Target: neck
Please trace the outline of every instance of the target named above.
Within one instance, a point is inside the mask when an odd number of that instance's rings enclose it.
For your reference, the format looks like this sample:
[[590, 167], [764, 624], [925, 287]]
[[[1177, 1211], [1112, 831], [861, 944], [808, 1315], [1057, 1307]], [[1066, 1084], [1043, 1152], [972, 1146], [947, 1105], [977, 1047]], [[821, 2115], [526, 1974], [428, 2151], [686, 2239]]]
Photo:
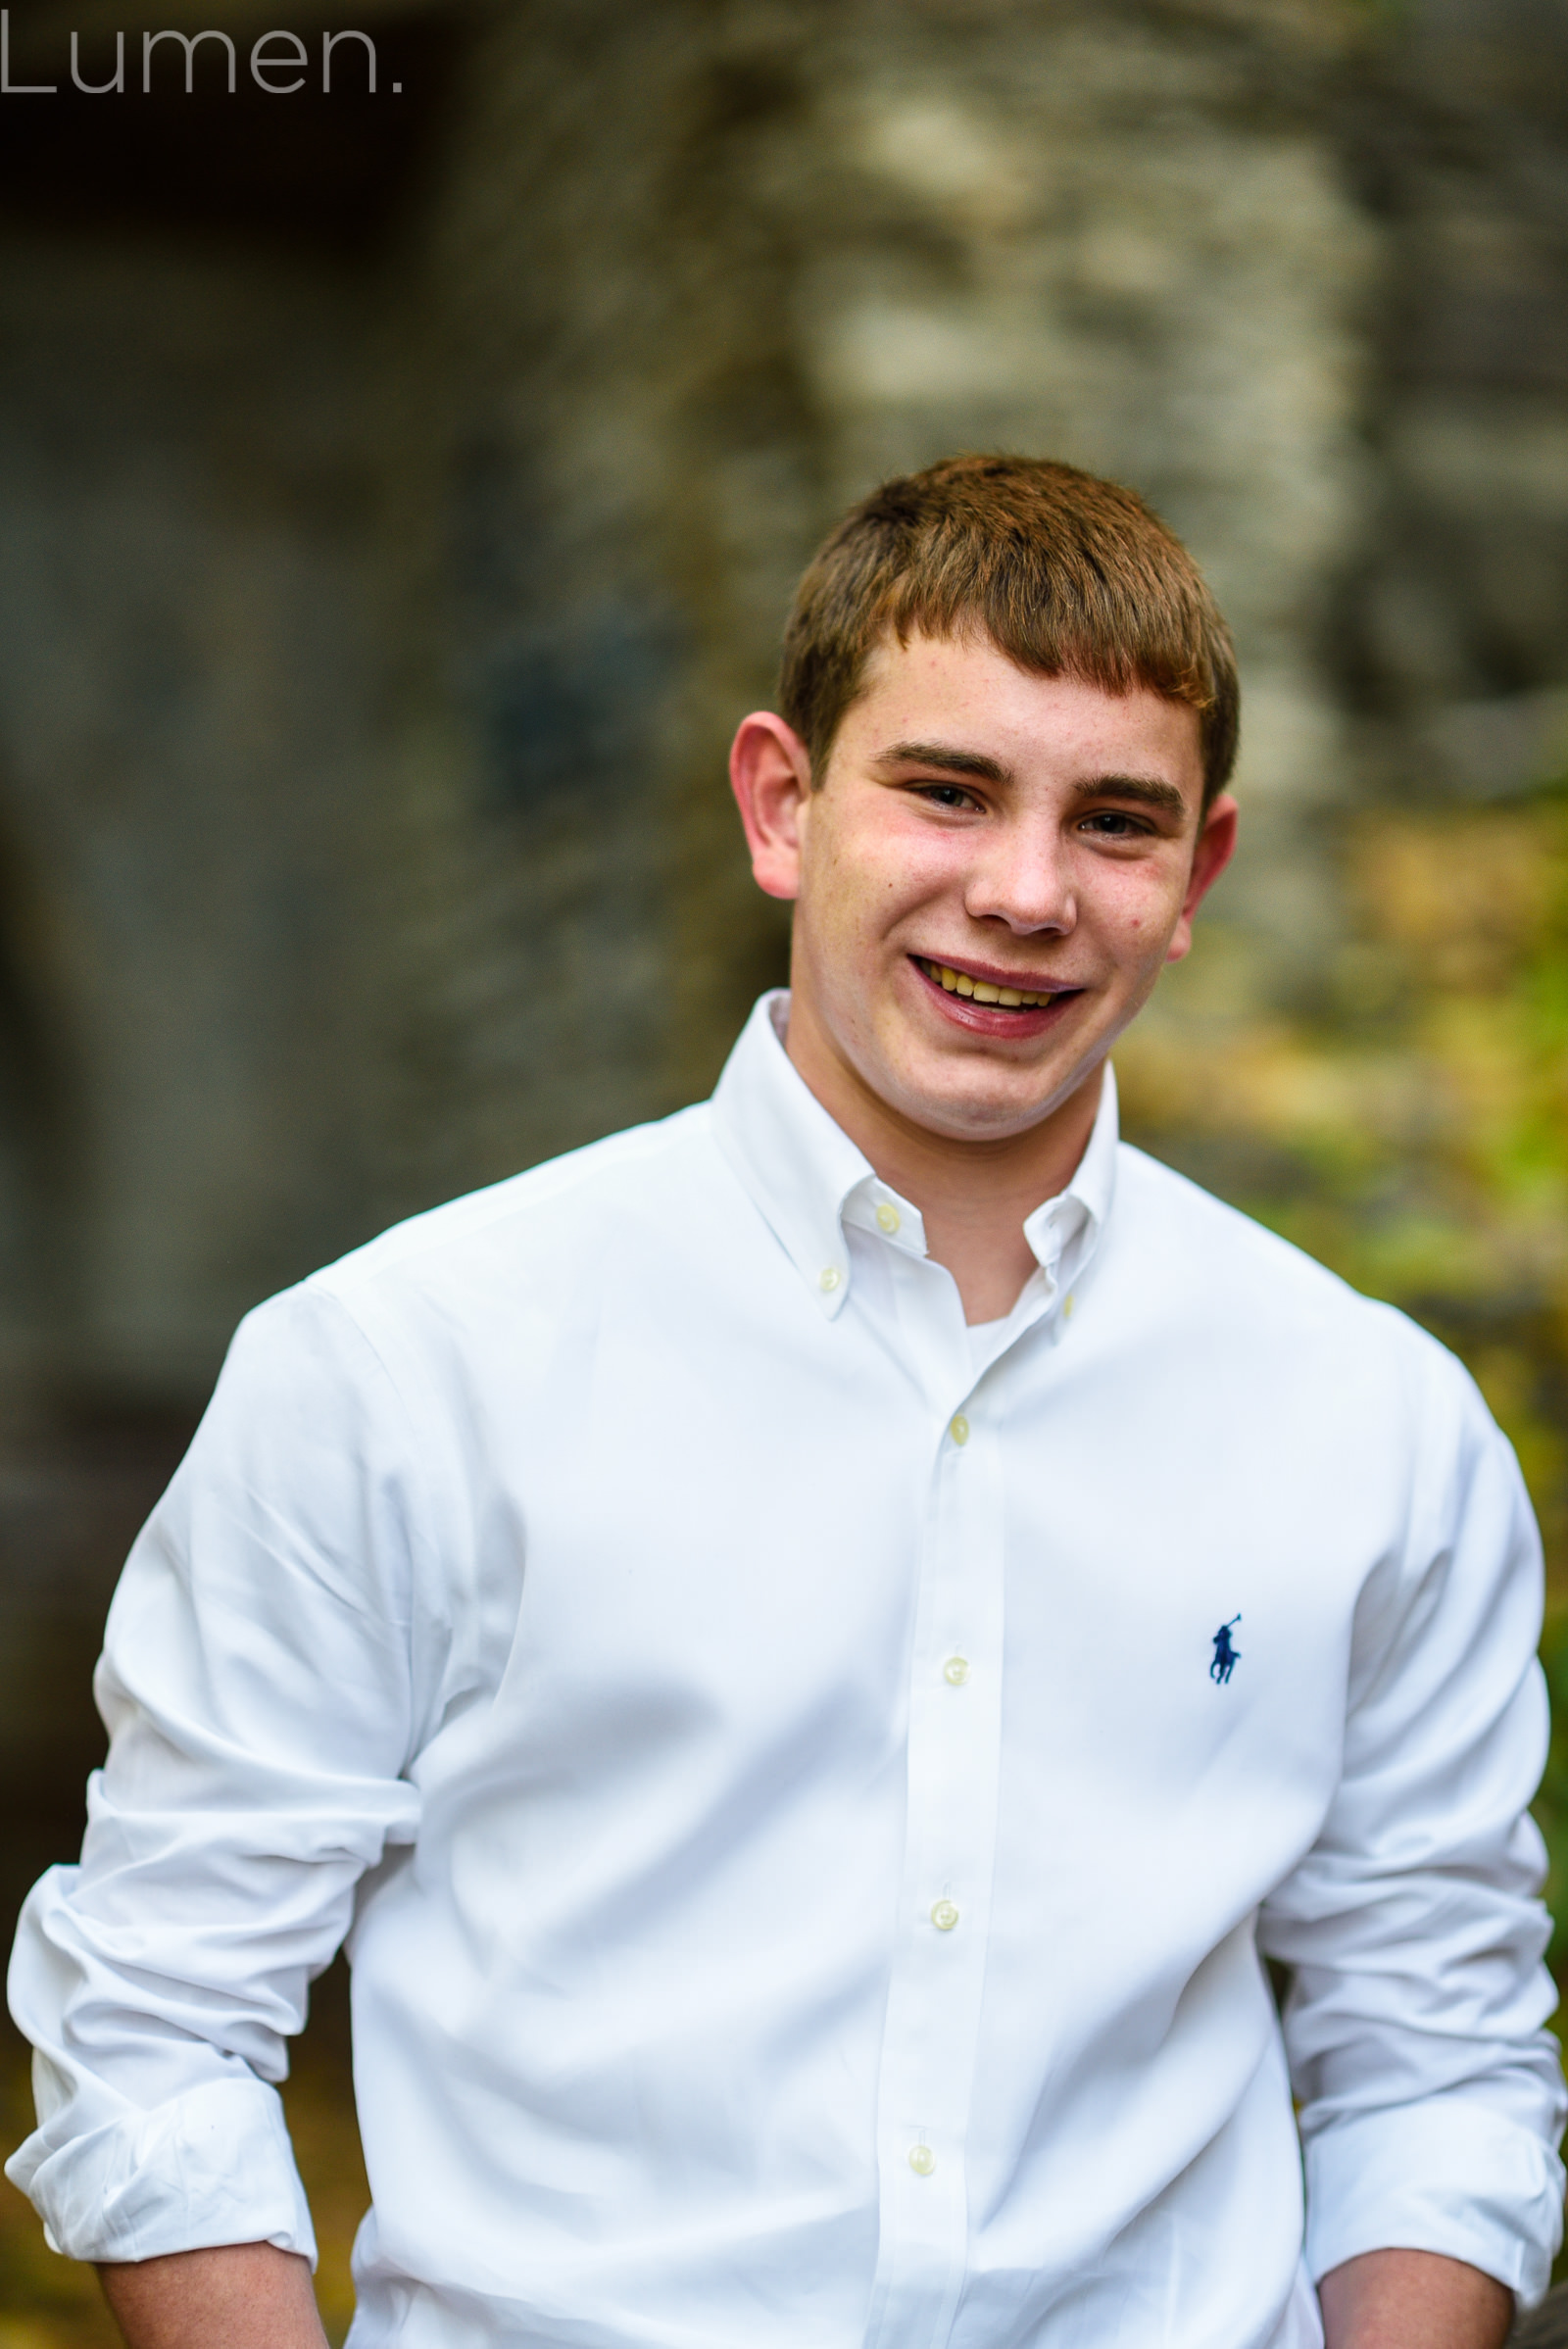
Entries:
[[881, 1181], [920, 1209], [929, 1254], [954, 1274], [968, 1324], [1000, 1319], [1010, 1311], [1037, 1264], [1021, 1227], [1034, 1209], [1067, 1188], [1090, 1140], [1102, 1094], [1102, 1064], [1098, 1064], [1067, 1099], [1027, 1131], [993, 1139], [956, 1139], [923, 1127], [878, 1097], [838, 1052], [817, 1021], [792, 1010], [787, 1041], [789, 1057], [812, 1093], [865, 1156]]

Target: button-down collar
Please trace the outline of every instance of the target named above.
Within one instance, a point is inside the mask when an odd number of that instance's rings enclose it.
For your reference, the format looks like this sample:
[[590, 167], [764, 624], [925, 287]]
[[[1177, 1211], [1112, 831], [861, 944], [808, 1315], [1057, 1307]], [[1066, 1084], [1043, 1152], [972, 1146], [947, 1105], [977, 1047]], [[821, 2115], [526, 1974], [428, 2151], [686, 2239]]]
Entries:
[[[714, 1098], [716, 1135], [811, 1295], [831, 1320], [843, 1310], [853, 1286], [853, 1256], [846, 1232], [859, 1230], [918, 1258], [927, 1252], [920, 1210], [886, 1184], [808, 1087], [785, 1050], [789, 997], [782, 989], [760, 1000], [724, 1070]], [[1107, 1064], [1091, 1140], [1067, 1188], [1032, 1211], [1022, 1228], [1039, 1267], [1007, 1321], [1004, 1344], [1057, 1304], [1087, 1271], [1114, 1199], [1118, 1119], [1114, 1075]]]

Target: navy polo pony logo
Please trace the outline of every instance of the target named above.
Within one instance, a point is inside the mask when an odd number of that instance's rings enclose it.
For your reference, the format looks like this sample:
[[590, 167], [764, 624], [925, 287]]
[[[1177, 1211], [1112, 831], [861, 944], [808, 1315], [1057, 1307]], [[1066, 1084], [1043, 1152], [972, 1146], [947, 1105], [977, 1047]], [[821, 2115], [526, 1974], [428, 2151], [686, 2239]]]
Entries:
[[1240, 1659], [1240, 1652], [1232, 1643], [1231, 1635], [1232, 1627], [1243, 1619], [1239, 1612], [1230, 1622], [1221, 1625], [1212, 1637], [1213, 1656], [1209, 1669], [1209, 1676], [1216, 1685], [1229, 1683], [1236, 1664]]

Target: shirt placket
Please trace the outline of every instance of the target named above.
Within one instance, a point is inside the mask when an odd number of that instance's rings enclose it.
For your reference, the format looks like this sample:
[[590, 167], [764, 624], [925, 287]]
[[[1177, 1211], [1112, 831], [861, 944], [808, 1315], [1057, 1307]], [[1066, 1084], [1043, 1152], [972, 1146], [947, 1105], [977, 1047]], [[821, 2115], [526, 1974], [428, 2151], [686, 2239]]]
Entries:
[[932, 1468], [922, 1541], [911, 1663], [905, 1861], [879, 2080], [878, 2131], [880, 2240], [866, 2349], [939, 2349], [950, 2333], [965, 2271], [968, 2228], [966, 2168], [989, 1930], [1000, 1780], [1004, 1566], [1003, 1458], [995, 1407], [996, 1372], [973, 1393], [967, 1370], [956, 1368], [952, 1333], [934, 1326], [952, 1297], [935, 1295], [931, 1267], [906, 1262], [899, 1273], [901, 1316], [932, 1413]]

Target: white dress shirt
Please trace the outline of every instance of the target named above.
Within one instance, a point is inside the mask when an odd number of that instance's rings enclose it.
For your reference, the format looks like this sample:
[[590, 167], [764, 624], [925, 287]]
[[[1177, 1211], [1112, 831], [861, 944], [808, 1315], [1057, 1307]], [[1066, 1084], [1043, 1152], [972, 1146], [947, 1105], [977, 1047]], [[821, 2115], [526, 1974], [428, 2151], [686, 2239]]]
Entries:
[[[1531, 1798], [1544, 1751], [1538, 1542], [1514, 1459], [1461, 1367], [1426, 1335], [1117, 1139], [1111, 1084], [1076, 1180], [1025, 1225], [1039, 1268], [1007, 1320], [973, 1332], [910, 1204], [884, 1186], [793, 1071], [764, 998], [710, 1103], [581, 1151], [405, 1225], [248, 1317], [191, 1452], [135, 1548], [113, 1607], [97, 1693], [114, 1736], [79, 1865], [45, 1876], [23, 1915], [10, 1994], [38, 2057], [39, 2127], [10, 2166], [69, 2254], [117, 2261], [255, 2237], [309, 2253], [313, 2240], [275, 2091], [315, 1976], [348, 1935], [360, 2113], [374, 2205], [358, 2239], [356, 2349], [1309, 2349], [1321, 2339], [1310, 2278], [1359, 2251], [1396, 2244], [1451, 2253], [1537, 2296], [1557, 2239], [1561, 2104]], [[1282, 2034], [1259, 1951], [1294, 1970]]]

